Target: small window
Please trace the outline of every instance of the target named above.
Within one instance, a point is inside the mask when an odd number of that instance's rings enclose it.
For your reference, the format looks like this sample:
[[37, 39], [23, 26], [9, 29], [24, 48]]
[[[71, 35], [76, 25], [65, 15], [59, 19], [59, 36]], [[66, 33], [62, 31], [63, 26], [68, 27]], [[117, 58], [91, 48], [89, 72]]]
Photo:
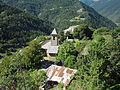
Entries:
[[53, 40], [55, 40], [55, 36], [53, 36]]

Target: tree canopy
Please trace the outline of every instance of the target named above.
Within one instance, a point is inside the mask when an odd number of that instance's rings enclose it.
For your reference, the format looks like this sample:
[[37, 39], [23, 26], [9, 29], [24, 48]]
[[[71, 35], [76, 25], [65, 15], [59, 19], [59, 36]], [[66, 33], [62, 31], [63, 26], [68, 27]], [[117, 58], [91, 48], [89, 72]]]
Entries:
[[31, 41], [28, 46], [20, 50], [13, 55], [11, 56], [7, 56], [2, 59], [2, 63], [0, 63], [0, 89], [6, 90], [6, 89], [10, 90], [23, 89], [28, 89], [32, 90], [30, 89], [38, 90], [39, 86], [43, 85], [43, 84], [46, 79], [46, 73], [43, 71], [42, 71], [38, 69], [42, 66], [41, 65], [43, 59], [44, 53], [43, 49], [41, 49], [41, 47], [40, 42], [44, 40], [44, 37], [40, 37], [35, 40]]
[[[60, 59], [64, 61], [64, 65], [67, 67], [73, 68], [78, 70], [77, 74], [73, 77], [76, 79], [73, 79], [69, 86], [66, 88], [69, 90], [78, 90], [82, 89], [87, 90], [100, 90], [98, 89], [116, 90], [120, 89], [120, 84], [119, 86], [120, 80], [120, 42], [119, 27], [116, 28], [112, 30], [111, 30], [104, 27], [93, 31], [93, 39], [89, 40], [82, 40], [71, 42], [62, 42], [64, 43], [60, 46], [57, 58]], [[82, 52], [86, 47], [88, 52], [88, 53], [84, 55]], [[74, 52], [78, 52], [75, 54], [74, 56]]]

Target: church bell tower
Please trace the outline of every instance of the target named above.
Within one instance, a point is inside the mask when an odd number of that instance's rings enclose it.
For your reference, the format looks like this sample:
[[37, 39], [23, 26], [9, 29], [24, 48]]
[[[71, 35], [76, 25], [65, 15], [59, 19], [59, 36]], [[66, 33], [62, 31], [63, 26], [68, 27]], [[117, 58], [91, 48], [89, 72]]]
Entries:
[[54, 29], [51, 34], [51, 46], [58, 46], [58, 35], [56, 31], [56, 29]]

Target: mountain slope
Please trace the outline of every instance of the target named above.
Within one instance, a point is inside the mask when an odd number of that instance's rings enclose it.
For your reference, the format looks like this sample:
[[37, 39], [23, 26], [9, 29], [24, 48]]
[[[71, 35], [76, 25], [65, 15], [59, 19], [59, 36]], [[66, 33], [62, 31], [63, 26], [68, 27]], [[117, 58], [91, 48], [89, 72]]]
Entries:
[[85, 24], [89, 24], [87, 25], [94, 27], [92, 28], [97, 28], [105, 26], [109, 28], [112, 28], [116, 26], [114, 23], [106, 18], [105, 18], [100, 15], [92, 8], [86, 5], [78, 0], [33, 0], [35, 1], [31, 0], [27, 1], [23, 0], [2, 0], [5, 2], [12, 5], [17, 6], [24, 10], [29, 12], [40, 17], [41, 19], [48, 20], [55, 24], [55, 25], [61, 29], [63, 29], [67, 28], [72, 25]]
[[[120, 24], [120, 0], [100, 0], [95, 2], [91, 0], [87, 0], [86, 2], [86, 0], [82, 0], [83, 2], [91, 6], [96, 9], [99, 13], [106, 17], [107, 17], [113, 21], [114, 22], [118, 24]], [[91, 2], [92, 1], [92, 3], [88, 3]]]
[[20, 48], [18, 47], [24, 46], [27, 44], [25, 43], [31, 40], [40, 35], [50, 34], [51, 30], [52, 30], [51, 23], [47, 22], [44, 21], [39, 19], [39, 18], [33, 16], [18, 9], [5, 4], [1, 2], [0, 3], [0, 53], [6, 53], [4, 52], [8, 53], [12, 51], [15, 51], [15, 48]]

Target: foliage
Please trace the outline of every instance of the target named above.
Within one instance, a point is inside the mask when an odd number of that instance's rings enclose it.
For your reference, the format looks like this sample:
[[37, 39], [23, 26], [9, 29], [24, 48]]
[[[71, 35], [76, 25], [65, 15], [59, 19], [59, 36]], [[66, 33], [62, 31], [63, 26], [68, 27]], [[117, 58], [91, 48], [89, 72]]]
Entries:
[[73, 38], [72, 32], [67, 31], [65, 37], [69, 37], [67, 38], [71, 39]]
[[68, 26], [83, 24], [87, 24], [92, 27], [95, 28], [105, 27], [112, 28], [113, 28], [117, 26], [111, 21], [97, 13], [94, 9], [90, 7], [78, 0], [61, 0], [63, 1], [59, 0], [31, 0], [25, 1], [27, 0], [2, 0], [5, 2], [11, 5], [16, 6], [35, 15], [39, 17], [44, 20], [48, 20], [53, 23], [55, 24], [55, 26], [61, 29], [64, 29], [70, 27]]
[[120, 26], [114, 29], [110, 32], [113, 38], [119, 38], [120, 36]]
[[35, 84], [31, 82], [31, 79], [29, 75], [31, 73], [31, 69], [30, 71], [24, 71], [18, 72], [15, 74], [9, 75], [6, 77], [7, 76], [2, 76], [0, 79], [0, 88], [3, 90], [7, 90], [5, 89], [9, 90], [13, 89], [11, 90], [22, 89], [33, 89], [34, 88], [36, 90], [39, 88], [35, 85], [33, 85]]
[[24, 61], [24, 65], [27, 67], [32, 67], [30, 68], [40, 65], [41, 61], [42, 60], [44, 55], [45, 55], [44, 50], [42, 50], [40, 45], [38, 44], [39, 45], [36, 44], [32, 44], [36, 46], [32, 46], [25, 48], [24, 52], [22, 54], [22, 59], [21, 59], [23, 63]]
[[65, 86], [61, 83], [60, 82], [57, 86], [49, 90], [63, 90], [63, 86]]
[[90, 44], [89, 50], [89, 54], [85, 56], [79, 54], [77, 58], [77, 61], [75, 65], [78, 70], [79, 70], [77, 75], [75, 77], [77, 81], [76, 82], [79, 80], [81, 82], [77, 82], [80, 84], [81, 88], [83, 88], [85, 90], [90, 90], [94, 89], [96, 90], [101, 89], [105, 89], [105, 88], [110, 86], [113, 85], [118, 84], [120, 83], [119, 81], [120, 75], [119, 68], [120, 70], [119, 65], [119, 52], [120, 48], [118, 44], [120, 44], [119, 42], [120, 41], [116, 39], [115, 41], [113, 38], [113, 41], [107, 41], [103, 42], [103, 40], [101, 43], [101, 40], [96, 42], [92, 42], [88, 44]]
[[0, 55], [2, 52], [2, 54], [6, 53], [7, 55], [11, 55], [12, 53], [10, 52], [15, 52], [17, 49], [23, 47], [27, 45], [26, 42], [28, 42], [40, 35], [50, 34], [51, 30], [52, 30], [51, 23], [46, 21], [44, 21], [32, 15], [30, 15], [30, 14], [20, 10], [20, 9], [13, 7], [12, 7], [1, 2], [0, 3]]
[[103, 36], [97, 35], [95, 37], [96, 42], [103, 42], [104, 44], [105, 38]]
[[32, 79], [31, 83], [32, 82], [36, 84], [35, 85], [41, 86], [44, 85], [45, 80], [47, 79], [46, 74], [44, 71], [38, 70], [34, 70], [36, 71], [33, 71], [30, 75]]
[[85, 45], [85, 44], [79, 41], [76, 41], [76, 46], [75, 47], [77, 52], [80, 52], [84, 49]]
[[65, 41], [59, 48], [58, 53], [59, 51], [57, 58], [57, 60], [61, 60], [65, 61], [66, 60], [68, 56], [73, 55], [75, 56], [77, 53], [75, 49], [75, 47], [73, 43], [68, 41]]
[[[94, 30], [94, 32], [93, 39], [88, 41], [86, 39], [84, 43], [82, 40], [66, 44], [66, 42], [65, 42], [60, 46], [58, 54], [59, 60], [64, 60], [64, 65], [67, 67], [73, 68], [78, 70], [77, 74], [74, 77], [71, 83], [70, 84], [67, 88], [67, 90], [103, 90], [108, 88], [108, 90], [114, 90], [119, 89], [120, 79], [120, 48], [119, 27], [115, 28], [116, 29], [110, 30], [104, 27], [96, 30]], [[86, 55], [82, 55], [81, 53], [84, 48], [88, 47], [88, 54]], [[70, 51], [74, 51], [77, 52], [74, 56]], [[66, 52], [66, 50], [71, 50], [68, 52]], [[71, 47], [67, 47], [69, 46], [69, 44], [71, 45]], [[85, 43], [86, 42], [88, 43]]]
[[[65, 37], [63, 36], [63, 32], [60, 33], [60, 40], [63, 42], [59, 48], [58, 53], [57, 60], [63, 60], [66, 67], [77, 69], [78, 71], [77, 73], [70, 84], [67, 88], [69, 90], [78, 90], [82, 89], [87, 90], [100, 90], [108, 88], [112, 89], [115, 88], [119, 88], [120, 80], [120, 37], [119, 35], [120, 27], [118, 27], [112, 30], [110, 30], [106, 28], [100, 28], [94, 31], [93, 40], [92, 38], [92, 34], [93, 30], [87, 26], [86, 25], [82, 25], [78, 27], [77, 27], [74, 33], [73, 33], [75, 38], [84, 39], [82, 38], [87, 37], [91, 40], [86, 40], [84, 41], [88, 43], [83, 43], [82, 40], [75, 42], [64, 41]], [[7, 90], [23, 89], [34, 90], [32, 89], [38, 90], [39, 85], [43, 85], [44, 82], [46, 78], [45, 72], [38, 70], [41, 66], [44, 54], [45, 53], [43, 49], [41, 49], [41, 42], [47, 38], [43, 36], [35, 38], [37, 32], [37, 35], [43, 34], [48, 34], [51, 27], [49, 27], [49, 23], [43, 21], [36, 17], [32, 16], [27, 13], [20, 10], [12, 7], [3, 3], [0, 3], [1, 7], [1, 10], [0, 19], [1, 20], [0, 24], [2, 28], [0, 28], [0, 32], [2, 32], [0, 35], [0, 42], [1, 42], [6, 45], [4, 48], [0, 44], [0, 48], [3, 48], [3, 51], [1, 50], [2, 53], [7, 46], [9, 42], [10, 45], [13, 41], [14, 43], [19, 42], [18, 45], [21, 46], [20, 42], [26, 45], [25, 43], [34, 37], [35, 39], [27, 44], [30, 45], [20, 50], [14, 54], [15, 55], [5, 57], [2, 59], [2, 63], [0, 63], [0, 89]], [[82, 16], [82, 20], [90, 19], [90, 22], [85, 20], [85, 24], [86, 22], [95, 28], [103, 26], [106, 26], [110, 24], [110, 28], [114, 27], [115, 25], [111, 23], [107, 23], [109, 22], [109, 20], [105, 21], [100, 21], [106, 19], [98, 15], [96, 17], [95, 11], [87, 6], [81, 3], [82, 4], [74, 2], [76, 1], [71, 2], [71, 0], [67, 1], [67, 0], [60, 3], [59, 2], [61, 1], [54, 1], [55, 5], [52, 4], [53, 0], [50, 0], [46, 3], [50, 5], [46, 6], [43, 13], [42, 13], [40, 17], [43, 18], [47, 19], [53, 22], [57, 22], [56, 25], [59, 24], [61, 25], [59, 27], [63, 26], [62, 28], [68, 27], [70, 25], [77, 24], [79, 23], [72, 22], [72, 24], [68, 22], [71, 18], [75, 20], [77, 18], [81, 18]], [[80, 12], [77, 12], [78, 17], [76, 17], [76, 11], [81, 8], [83, 8], [83, 12], [81, 17], [78, 13]], [[88, 54], [86, 55], [81, 54], [82, 50], [86, 47], [88, 48]], [[55, 8], [49, 11], [46, 9], [50, 9], [51, 4]], [[54, 18], [56, 18], [56, 14], [60, 16], [59, 21]], [[62, 84], [59, 84], [55, 89], [57, 88], [61, 88]], [[67, 14], [63, 16], [60, 14], [61, 12]], [[60, 11], [58, 7], [58, 6], [62, 7]], [[71, 35], [67, 32], [67, 36]], [[107, 36], [110, 36], [110, 40], [109, 40]], [[15, 43], [15, 47], [17, 48], [18, 47]], [[42, 0], [39, 0], [39, 1], [43, 3]], [[75, 6], [77, 7], [70, 7], [72, 6], [76, 5]], [[20, 39], [21, 40], [16, 40], [16, 38]], [[11, 51], [13, 50], [14, 52], [14, 48], [12, 48]], [[36, 31], [34, 35], [33, 34], [34, 31]], [[72, 12], [67, 12], [70, 11], [73, 10]], [[39, 29], [41, 30], [39, 34]], [[16, 2], [20, 0], [15, 1]], [[37, 24], [40, 23], [40, 25]], [[94, 13], [91, 12], [93, 11]], [[99, 18], [100, 20], [97, 19]], [[84, 22], [83, 20], [82, 23]], [[95, 24], [93, 25], [90, 24]], [[32, 36], [30, 37], [27, 36]]]
[[80, 40], [84, 38], [88, 38], [91, 39], [92, 37], [92, 32], [87, 25], [83, 24], [84, 25], [81, 25], [75, 28], [74, 32], [73, 33], [73, 37], [79, 39]]
[[110, 33], [110, 29], [109, 29], [106, 27], [100, 27], [102, 28], [98, 28], [98, 29], [94, 31], [93, 35], [108, 35]]
[[116, 84], [116, 85], [110, 87], [105, 90], [119, 90], [120, 88], [120, 84]]
[[66, 38], [64, 34], [64, 31], [60, 31], [58, 37], [59, 35], [59, 39], [60, 45]]
[[[43, 82], [46, 78], [46, 74], [42, 71], [36, 69], [40, 68], [41, 64], [41, 60], [43, 59], [44, 51], [40, 48], [40, 42], [42, 41], [44, 40], [43, 37], [38, 37], [38, 39], [32, 41], [26, 48], [22, 49], [14, 54], [15, 55], [9, 56], [8, 56], [2, 59], [2, 63], [0, 65], [0, 89], [6, 90], [6, 89], [10, 90], [23, 89], [38, 90], [39, 86], [43, 84], [45, 82]], [[37, 41], [41, 41], [39, 42]]]
[[74, 65], [76, 62], [76, 57], [72, 55], [73, 56], [68, 56], [66, 60], [64, 62], [64, 66], [71, 68], [72, 68], [76, 67]]
[[72, 80], [72, 81], [68, 87], [67, 86], [67, 90], [83, 90], [80, 85], [80, 81], [78, 80], [79, 81], [75, 80]]

